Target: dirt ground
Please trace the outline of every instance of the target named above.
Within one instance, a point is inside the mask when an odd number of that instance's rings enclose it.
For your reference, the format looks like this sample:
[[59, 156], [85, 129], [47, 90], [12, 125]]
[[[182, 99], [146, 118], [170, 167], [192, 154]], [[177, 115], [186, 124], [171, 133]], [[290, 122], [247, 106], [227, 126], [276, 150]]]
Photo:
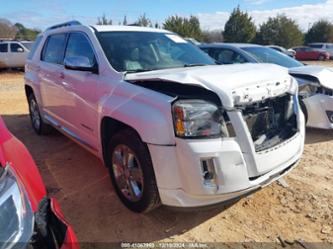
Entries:
[[136, 214], [131, 212], [122, 205], [118, 199], [112, 186], [106, 169], [100, 161], [92, 155], [61, 134], [57, 133], [47, 136], [38, 136], [32, 131], [28, 114], [28, 109], [24, 91], [23, 73], [15, 72], [1, 72], [0, 77], [0, 112], [8, 127], [29, 149], [37, 164], [50, 194], [58, 198], [67, 219], [72, 224], [80, 242], [236, 242], [273, 242], [278, 245], [291, 243], [295, 240], [309, 242], [333, 242], [333, 131], [307, 129], [306, 144], [304, 154], [298, 167], [284, 178], [289, 186], [285, 187], [275, 183], [228, 207], [220, 207], [204, 211], [179, 212], [163, 207], [149, 214]]

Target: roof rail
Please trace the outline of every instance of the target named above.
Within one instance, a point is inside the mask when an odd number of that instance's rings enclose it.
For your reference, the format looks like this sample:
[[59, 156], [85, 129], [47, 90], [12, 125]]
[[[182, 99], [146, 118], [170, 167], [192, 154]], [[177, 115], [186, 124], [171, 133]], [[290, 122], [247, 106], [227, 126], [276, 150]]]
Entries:
[[55, 25], [48, 28], [45, 30], [51, 30], [63, 27], [69, 26], [82, 25], [79, 21], [75, 20], [70, 21], [59, 24]]

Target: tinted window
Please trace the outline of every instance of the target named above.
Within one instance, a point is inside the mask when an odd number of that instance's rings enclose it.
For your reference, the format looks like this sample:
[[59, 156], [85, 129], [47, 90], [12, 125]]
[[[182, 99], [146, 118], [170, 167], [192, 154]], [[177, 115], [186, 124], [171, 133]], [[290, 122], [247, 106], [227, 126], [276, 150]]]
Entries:
[[50, 35], [48, 39], [42, 53], [42, 60], [51, 63], [62, 64], [63, 62], [64, 51], [66, 36], [66, 34], [57, 34], [55, 35]]
[[7, 43], [3, 43], [1, 44], [0, 45], [0, 53], [4, 53], [8, 52], [8, 44]]
[[10, 43], [10, 48], [11, 52], [16, 53], [22, 53], [24, 52], [24, 48], [20, 45], [16, 43]]
[[230, 49], [222, 48], [215, 48], [211, 49], [209, 54], [215, 59], [219, 62], [223, 64], [231, 64], [244, 63], [248, 61], [242, 56], [242, 55], [237, 52]]
[[35, 52], [39, 45], [42, 39], [42, 36], [38, 36], [35, 41], [32, 45], [29, 53], [27, 57], [28, 59], [32, 59], [32, 56], [33, 58]]
[[303, 64], [285, 54], [278, 52], [275, 50], [265, 47], [261, 47], [257, 46], [259, 47], [243, 47], [242, 49], [244, 50], [256, 58], [259, 62], [264, 63], [271, 63], [279, 65], [287, 68], [303, 66]]
[[187, 66], [202, 65], [212, 65], [216, 63], [206, 54], [198, 48], [175, 34], [151, 32], [99, 32], [98, 37], [105, 54], [113, 68], [118, 71], [125, 71], [129, 72], [154, 70], [170, 68], [175, 68]]
[[85, 35], [81, 33], [71, 33], [69, 37], [66, 51], [65, 58], [82, 56], [88, 58], [90, 62], [91, 67], [92, 66], [96, 63], [94, 53], [89, 41]]
[[313, 48], [321, 48], [324, 46], [320, 44], [310, 44], [309, 46]]
[[333, 49], [333, 45], [331, 44], [330, 44], [326, 46], [328, 49]]

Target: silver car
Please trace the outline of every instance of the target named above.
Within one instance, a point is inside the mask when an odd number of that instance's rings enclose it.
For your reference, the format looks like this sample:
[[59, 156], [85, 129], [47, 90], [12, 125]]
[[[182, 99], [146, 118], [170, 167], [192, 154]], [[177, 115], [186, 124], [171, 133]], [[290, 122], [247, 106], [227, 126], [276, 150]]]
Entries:
[[0, 41], [0, 69], [7, 68], [24, 68], [25, 64], [26, 58], [30, 50], [22, 43], [18, 41]]

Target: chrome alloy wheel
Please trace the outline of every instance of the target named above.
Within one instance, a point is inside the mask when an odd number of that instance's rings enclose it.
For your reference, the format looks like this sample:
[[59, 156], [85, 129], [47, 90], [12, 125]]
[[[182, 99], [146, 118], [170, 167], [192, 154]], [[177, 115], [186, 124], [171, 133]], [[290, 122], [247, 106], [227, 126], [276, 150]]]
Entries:
[[112, 156], [112, 167], [116, 183], [119, 189], [128, 200], [134, 202], [139, 201], [141, 198], [143, 193], [144, 183], [143, 174], [141, 166], [137, 157], [135, 154], [128, 146], [120, 144], [114, 150]]
[[35, 129], [38, 130], [40, 129], [41, 121], [41, 120], [37, 103], [36, 102], [33, 98], [32, 100], [31, 98], [29, 107], [30, 111], [30, 118], [31, 116], [32, 123]]

